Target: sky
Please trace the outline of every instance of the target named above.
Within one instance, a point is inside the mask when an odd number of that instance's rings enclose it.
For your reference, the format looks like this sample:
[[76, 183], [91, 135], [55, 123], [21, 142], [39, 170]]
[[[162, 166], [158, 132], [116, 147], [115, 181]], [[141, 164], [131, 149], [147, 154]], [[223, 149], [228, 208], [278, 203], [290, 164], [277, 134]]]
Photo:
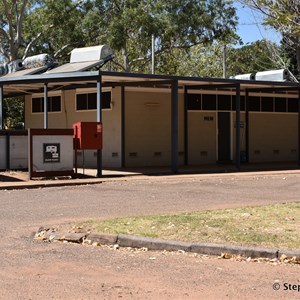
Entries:
[[244, 7], [240, 4], [237, 3], [233, 5], [238, 8], [237, 9], [239, 20], [239, 24], [238, 28], [237, 33], [242, 39], [244, 44], [250, 43], [254, 42], [258, 40], [267, 39], [277, 43], [280, 43], [281, 37], [279, 33], [269, 28], [265, 28], [262, 24], [263, 20], [262, 15], [246, 7]]

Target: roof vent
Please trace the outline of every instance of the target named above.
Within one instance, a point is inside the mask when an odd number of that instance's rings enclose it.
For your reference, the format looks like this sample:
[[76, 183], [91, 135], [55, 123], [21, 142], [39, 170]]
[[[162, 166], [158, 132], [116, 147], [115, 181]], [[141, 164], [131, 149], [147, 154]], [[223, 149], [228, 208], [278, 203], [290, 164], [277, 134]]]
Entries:
[[256, 73], [255, 79], [257, 80], [264, 81], [288, 81], [289, 79], [289, 71], [286, 69], [281, 69], [279, 70], [273, 70], [260, 72]]

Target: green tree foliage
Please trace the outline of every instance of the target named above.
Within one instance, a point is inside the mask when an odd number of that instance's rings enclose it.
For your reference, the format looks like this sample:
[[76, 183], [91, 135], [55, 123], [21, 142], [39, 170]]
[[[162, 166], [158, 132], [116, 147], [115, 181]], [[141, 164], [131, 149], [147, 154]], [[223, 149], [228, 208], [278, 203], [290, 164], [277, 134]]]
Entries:
[[[275, 56], [277, 52], [280, 52], [280, 47], [273, 43], [265, 40], [261, 40], [239, 48], [227, 46], [227, 73], [228, 77], [240, 74], [254, 73], [271, 69], [283, 68], [279, 60]], [[192, 47], [190, 53], [180, 53], [176, 59], [183, 62], [177, 70], [177, 74], [182, 75], [219, 78], [223, 76], [223, 53], [224, 43], [214, 43], [209, 46], [199, 45]]]
[[19, 122], [24, 122], [24, 101], [23, 97], [17, 97], [13, 98], [5, 98], [3, 104], [3, 128], [6, 129], [14, 129]]
[[0, 4], [0, 20], [1, 24], [0, 31], [0, 54], [5, 61], [11, 61], [20, 58], [24, 58], [29, 55], [38, 54], [45, 52], [55, 55], [58, 57], [65, 53], [62, 51], [69, 47], [84, 46], [85, 42], [81, 27], [81, 22], [85, 15], [86, 11], [87, 1], [81, 0], [38, 0], [34, 1], [30, 0], [3, 0]]
[[18, 59], [22, 56], [22, 49], [24, 49], [23, 31], [24, 29], [24, 20], [28, 14], [29, 7], [35, 3], [35, 1], [24, 0], [20, 1], [6, 0], [1, 0], [0, 5], [0, 54], [6, 61], [10, 61]]
[[165, 72], [170, 67], [172, 71], [177, 68], [172, 60], [174, 48], [188, 52], [191, 47], [198, 44], [209, 44], [216, 40], [224, 41], [237, 38], [234, 33], [237, 20], [231, 0], [172, 0], [168, 1], [160, 0], [39, 0], [35, 1], [25, 0], [4, 0], [0, 6], [1, 19], [2, 25], [0, 34], [2, 49], [0, 51], [6, 60], [10, 60], [44, 52], [51, 54], [63, 61], [68, 60], [67, 55], [72, 48], [100, 44], [108, 44], [115, 50], [115, 70], [120, 70], [140, 72], [149, 72], [151, 56], [151, 36], [155, 35], [155, 52], [157, 60], [157, 72]]
[[228, 54], [228, 75], [232, 76], [240, 74], [254, 73], [267, 70], [284, 68], [284, 63], [281, 58], [279, 61], [279, 54], [281, 50], [279, 46], [272, 42], [265, 40], [261, 40], [244, 46], [240, 48], [233, 48], [229, 49]]
[[297, 71], [300, 75], [300, 5], [299, 0], [239, 0], [240, 2], [245, 4], [261, 12], [265, 17], [265, 24], [270, 25], [282, 34], [283, 38], [282, 42], [285, 46], [283, 47], [287, 50], [286, 55], [290, 55], [296, 59], [297, 65]]
[[27, 52], [32, 55], [33, 54], [46, 53], [50, 54], [61, 61], [67, 61], [68, 59], [67, 54], [75, 47], [84, 47], [86, 44], [85, 38], [81, 27], [81, 23], [86, 13], [86, 1], [62, 0], [42, 0], [39, 3], [25, 20], [25, 29], [24, 36], [27, 41], [31, 41], [27, 46]]
[[[223, 0], [210, 0], [206, 1], [198, 0], [172, 0], [168, 1], [156, 0], [116, 0], [112, 1], [104, 0], [97, 0], [89, 2], [94, 6], [88, 11], [83, 23], [84, 30], [88, 35], [88, 39], [93, 42], [103, 43], [104, 42], [108, 43], [117, 53], [115, 61], [119, 70], [145, 72], [149, 70], [149, 62], [151, 58], [151, 36], [155, 35], [155, 53], [158, 60], [158, 72], [162, 72], [165, 68], [159, 66], [166, 66], [166, 61], [169, 63], [174, 49], [188, 50], [193, 46], [199, 44], [207, 44], [211, 43], [215, 40], [225, 40], [233, 37], [237, 20], [235, 14], [235, 10], [231, 4], [231, 1]], [[146, 66], [148, 62], [148, 70]]]

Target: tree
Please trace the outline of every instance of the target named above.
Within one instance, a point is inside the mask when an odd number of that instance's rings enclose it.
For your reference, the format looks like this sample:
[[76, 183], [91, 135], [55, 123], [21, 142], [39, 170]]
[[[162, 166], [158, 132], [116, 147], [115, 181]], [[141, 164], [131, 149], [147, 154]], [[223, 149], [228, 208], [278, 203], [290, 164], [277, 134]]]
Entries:
[[39, 54], [46, 51], [50, 54], [55, 54], [58, 56], [63, 50], [69, 46], [79, 45], [84, 46], [85, 42], [82, 38], [80, 27], [80, 23], [85, 13], [84, 9], [87, 1], [81, 0], [35, 0], [3, 0], [0, 4], [0, 20], [1, 24], [0, 31], [0, 54], [5, 61], [11, 61], [19, 59], [23, 59], [29, 54]]
[[62, 62], [68, 60], [69, 51], [76, 47], [83, 47], [87, 44], [84, 33], [81, 27], [81, 22], [83, 19], [89, 6], [89, 1], [79, 0], [42, 0], [39, 3], [28, 16], [25, 21], [24, 39], [28, 42], [25, 52], [25, 55], [29, 54], [35, 54], [46, 53], [50, 54]]
[[21, 97], [13, 98], [5, 98], [3, 104], [3, 128], [7, 129], [11, 129], [16, 128], [16, 125], [21, 122], [24, 122], [24, 99]]
[[[93, 7], [87, 14], [83, 24], [84, 31], [88, 32], [89, 40], [92, 41], [107, 42], [117, 53], [115, 62], [119, 70], [130, 71], [147, 71], [146, 65], [151, 59], [151, 36], [155, 35], [155, 52], [156, 58], [165, 62], [168, 56], [170, 57], [174, 49], [178, 49], [188, 51], [192, 46], [203, 43], [207, 44], [211, 43], [215, 40], [224, 40], [235, 35], [234, 34], [237, 19], [235, 15], [235, 8], [231, 5], [232, 1], [222, 0], [210, 0], [206, 1], [196, 0], [172, 0], [168, 1], [158, 0], [116, 0], [112, 1], [104, 0], [91, 1]], [[162, 65], [158, 60], [158, 67]]]
[[1, 24], [0, 31], [0, 52], [4, 59], [8, 61], [12, 61], [20, 58], [21, 54], [20, 49], [24, 46], [23, 41], [23, 24], [25, 16], [27, 15], [29, 6], [33, 5], [34, 1], [25, 0], [21, 1], [3, 0], [0, 4], [0, 20]]
[[[280, 52], [280, 46], [265, 40], [261, 40], [238, 48], [231, 46], [227, 46], [227, 73], [229, 77], [241, 74], [254, 73], [271, 69], [282, 68], [281, 62], [276, 58], [273, 58], [276, 53], [275, 49]], [[178, 75], [209, 77], [219, 78], [223, 76], [223, 48], [224, 44], [216, 42], [209, 46], [198, 45], [191, 48], [189, 53], [182, 53], [175, 58], [183, 62], [177, 70], [176, 69]]]
[[250, 6], [250, 7], [259, 11], [265, 16], [265, 24], [270, 25], [282, 34], [283, 38], [282, 42], [289, 48], [288, 53], [294, 52], [294, 56], [296, 57], [298, 74], [300, 74], [300, 5], [299, 0], [238, 0], [242, 3]]
[[268, 70], [285, 68], [288, 63], [281, 58], [279, 60], [279, 54], [281, 50], [280, 46], [279, 46], [274, 43], [267, 40], [261, 40], [239, 48], [231, 48], [228, 52], [228, 74], [232, 76], [240, 74], [255, 73]]

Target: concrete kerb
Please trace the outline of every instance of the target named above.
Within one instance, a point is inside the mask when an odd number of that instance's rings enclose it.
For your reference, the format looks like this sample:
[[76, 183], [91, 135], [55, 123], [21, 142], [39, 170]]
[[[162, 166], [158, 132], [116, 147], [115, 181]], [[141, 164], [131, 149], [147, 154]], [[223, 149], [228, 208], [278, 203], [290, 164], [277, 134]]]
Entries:
[[[256, 258], [262, 257], [267, 258], [278, 258], [279, 250], [256, 247], [250, 247], [230, 245], [217, 244], [209, 243], [191, 243], [178, 241], [174, 241], [158, 239], [141, 237], [133, 236], [129, 235], [119, 234], [117, 240], [118, 245], [121, 247], [125, 247], [140, 248], [144, 247], [150, 250], [159, 250], [176, 251], [181, 250], [187, 252], [218, 256], [222, 253], [228, 253], [234, 255], [239, 255], [247, 257]], [[300, 257], [300, 250], [298, 254]]]
[[[168, 240], [121, 234], [75, 233], [64, 233], [46, 230], [41, 239], [50, 241], [54, 240], [61, 241], [65, 241], [75, 243], [81, 243], [88, 240], [90, 244], [97, 243], [101, 245], [118, 245], [119, 247], [146, 248], [149, 250], [168, 251], [181, 251], [215, 256], [219, 256], [223, 253], [234, 255], [240, 255], [244, 257], [274, 259], [279, 258], [283, 255], [300, 258], [300, 250], [283, 250], [267, 248], [219, 244], [207, 243], [194, 243]], [[34, 238], [41, 237], [39, 230]]]
[[[146, 248], [150, 250], [171, 251], [177, 251], [181, 250], [187, 252], [195, 253], [218, 256], [222, 253], [228, 253], [234, 255], [240, 255], [245, 257], [258, 258], [279, 258], [283, 254], [292, 257], [300, 257], [300, 250], [283, 250], [259, 247], [242, 246], [207, 243], [193, 243], [178, 241], [166, 240], [155, 238], [150, 238], [130, 235], [122, 234], [109, 235], [93, 234], [86, 237], [93, 240], [97, 236], [97, 240], [108, 241], [108, 236], [110, 242], [113, 241], [121, 247], [142, 248]], [[112, 243], [107, 243], [111, 245]]]
[[77, 180], [79, 181], [74, 180], [64, 181], [65, 180], [59, 181], [55, 181], [51, 182], [47, 181], [48, 182], [44, 181], [33, 182], [33, 181], [21, 183], [0, 184], [0, 190], [8, 190], [29, 189], [34, 189], [52, 187], [59, 187], [72, 186], [89, 185], [100, 184], [105, 180], [98, 178], [100, 179], [84, 180]]

